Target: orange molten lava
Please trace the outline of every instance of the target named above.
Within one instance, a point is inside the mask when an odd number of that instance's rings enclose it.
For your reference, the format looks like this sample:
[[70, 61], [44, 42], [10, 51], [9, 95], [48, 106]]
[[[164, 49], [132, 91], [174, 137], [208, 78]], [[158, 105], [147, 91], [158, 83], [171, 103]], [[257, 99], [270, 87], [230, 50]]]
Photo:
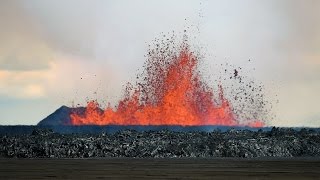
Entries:
[[[222, 88], [220, 85], [218, 96], [214, 97], [212, 90], [204, 83], [200, 79], [200, 75], [196, 72], [197, 61], [197, 57], [186, 48], [182, 48], [178, 56], [174, 58], [169, 62], [165, 63], [158, 63], [153, 60], [154, 65], [149, 66], [146, 70], [148, 75], [145, 84], [139, 84], [137, 88], [131, 93], [127, 91], [126, 95], [119, 103], [115, 109], [108, 106], [105, 110], [101, 110], [98, 103], [94, 101], [89, 102], [84, 115], [80, 115], [76, 113], [71, 113], [71, 121], [72, 125], [175, 125], [190, 126], [213, 125], [236, 126], [240, 125], [232, 111], [228, 100], [224, 98]], [[260, 127], [264, 125], [262, 122], [254, 122], [248, 126], [255, 126]]]

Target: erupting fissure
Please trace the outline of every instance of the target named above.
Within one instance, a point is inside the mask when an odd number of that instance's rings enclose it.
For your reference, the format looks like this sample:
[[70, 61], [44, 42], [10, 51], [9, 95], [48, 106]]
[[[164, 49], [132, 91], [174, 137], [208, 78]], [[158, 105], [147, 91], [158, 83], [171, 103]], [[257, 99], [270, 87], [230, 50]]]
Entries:
[[[233, 113], [230, 103], [223, 95], [223, 89], [221, 85], [219, 87], [219, 92], [215, 95], [212, 89], [205, 83], [201, 79], [199, 72], [197, 71], [198, 59], [194, 53], [190, 51], [189, 46], [183, 43], [176, 54], [163, 51], [167, 48], [149, 52], [147, 61], [144, 68], [144, 76], [137, 77], [142, 79], [134, 88], [127, 86], [125, 95], [123, 99], [119, 101], [118, 105], [114, 108], [107, 106], [105, 110], [101, 110], [97, 101], [89, 101], [84, 114], [80, 114], [75, 112], [70, 115], [72, 125], [170, 125], [193, 126], [212, 125], [235, 126], [244, 126], [237, 119], [236, 114]], [[244, 125], [257, 127], [265, 125], [261, 121], [257, 121]]]

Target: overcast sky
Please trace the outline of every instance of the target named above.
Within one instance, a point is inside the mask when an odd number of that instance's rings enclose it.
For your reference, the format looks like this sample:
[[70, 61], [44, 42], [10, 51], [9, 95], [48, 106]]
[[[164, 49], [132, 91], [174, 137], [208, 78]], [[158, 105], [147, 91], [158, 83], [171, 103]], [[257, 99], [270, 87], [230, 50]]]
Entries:
[[166, 0], [162, 1], [148, 0], [125, 1], [121, 0], [0, 0], [0, 124], [35, 124], [62, 105], [83, 104], [87, 98], [98, 98], [114, 103], [120, 98], [123, 85], [128, 81], [132, 81], [145, 60], [148, 45], [153, 39], [161, 37], [161, 33], [180, 32], [187, 28], [197, 36], [196, 42], [205, 46], [206, 54], [211, 55], [205, 59], [207, 64], [212, 65], [222, 62], [228, 62], [241, 66], [248, 66], [247, 60], [252, 59], [251, 66], [256, 69], [251, 75], [263, 83], [273, 94], [277, 94], [279, 102], [274, 109], [277, 118], [269, 121], [269, 125], [282, 126], [307, 126], [320, 127], [320, 2], [316, 0], [264, 0], [178, 1]]

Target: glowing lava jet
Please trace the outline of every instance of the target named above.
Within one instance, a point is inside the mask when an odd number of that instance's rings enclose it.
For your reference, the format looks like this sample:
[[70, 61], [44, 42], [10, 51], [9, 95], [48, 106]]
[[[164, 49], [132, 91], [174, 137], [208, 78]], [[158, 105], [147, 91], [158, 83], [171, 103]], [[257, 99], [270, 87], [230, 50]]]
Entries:
[[[235, 126], [244, 126], [238, 122], [229, 102], [223, 95], [223, 90], [220, 85], [218, 95], [214, 96], [213, 91], [206, 83], [202, 82], [199, 74], [197, 70], [198, 60], [194, 53], [189, 50], [188, 45], [184, 44], [179, 48], [177, 55], [169, 55], [164, 52], [166, 48], [161, 49], [156, 52], [154, 51], [149, 52], [149, 57], [146, 62], [143, 80], [133, 88], [127, 87], [125, 96], [114, 109], [109, 106], [104, 110], [100, 109], [99, 104], [95, 101], [88, 102], [84, 116], [77, 113], [71, 113], [71, 124], [74, 125], [170, 125], [193, 126], [212, 125]], [[250, 124], [244, 124], [248, 126], [260, 127], [264, 125], [263, 122], [255, 121]]]

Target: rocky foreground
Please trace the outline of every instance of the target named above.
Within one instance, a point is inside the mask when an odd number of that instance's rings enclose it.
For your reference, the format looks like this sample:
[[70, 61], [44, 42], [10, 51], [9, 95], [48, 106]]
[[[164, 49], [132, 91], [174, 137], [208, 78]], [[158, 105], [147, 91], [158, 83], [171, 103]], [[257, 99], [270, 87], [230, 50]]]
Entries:
[[101, 157], [132, 157], [147, 158], [152, 157], [159, 158], [170, 157], [168, 158], [187, 157], [201, 157], [205, 158], [214, 157], [241, 157], [245, 158], [264, 157], [320, 157], [320, 132], [310, 129], [302, 129], [297, 131], [292, 129], [275, 128], [270, 131], [261, 131], [237, 130], [233, 129], [223, 132], [218, 130], [211, 132], [175, 132], [166, 130], [156, 131], [148, 131], [140, 132], [133, 130], [125, 130], [110, 134], [106, 133], [96, 134], [59, 134], [49, 130], [36, 129], [30, 135], [0, 135], [0, 157], [21, 158], [78, 158]]

